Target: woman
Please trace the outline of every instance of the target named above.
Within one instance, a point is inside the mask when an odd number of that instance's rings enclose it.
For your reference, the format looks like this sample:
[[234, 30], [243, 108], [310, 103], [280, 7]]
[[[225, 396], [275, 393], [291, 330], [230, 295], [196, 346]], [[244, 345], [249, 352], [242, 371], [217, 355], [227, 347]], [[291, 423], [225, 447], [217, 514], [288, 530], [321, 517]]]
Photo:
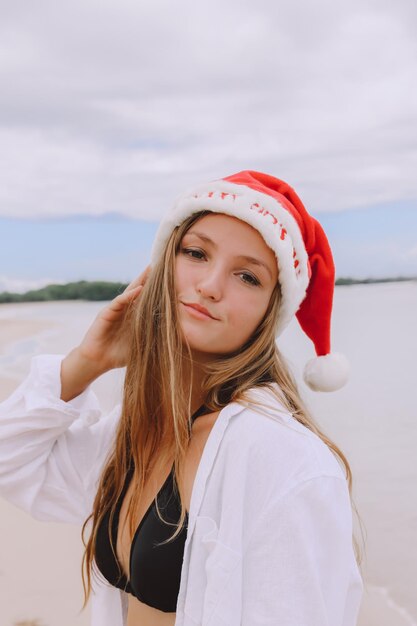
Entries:
[[[92, 592], [92, 625], [97, 626], [239, 626], [355, 626], [362, 592], [362, 582], [352, 545], [351, 472], [344, 454], [319, 429], [307, 411], [275, 341], [294, 315], [314, 344], [317, 356], [305, 367], [304, 380], [314, 390], [328, 391], [340, 388], [347, 381], [348, 365], [343, 355], [330, 353], [330, 323], [334, 283], [334, 267], [330, 247], [320, 224], [308, 214], [296, 193], [284, 182], [263, 173], [246, 171], [186, 191], [162, 220], [152, 250], [151, 265], [99, 314], [79, 346], [66, 355], [44, 355], [33, 357], [29, 376], [0, 407], [0, 493], [41, 520], [83, 523], [84, 552], [83, 569], [85, 603]], [[109, 369], [126, 366], [123, 402], [104, 417], [90, 383]]]

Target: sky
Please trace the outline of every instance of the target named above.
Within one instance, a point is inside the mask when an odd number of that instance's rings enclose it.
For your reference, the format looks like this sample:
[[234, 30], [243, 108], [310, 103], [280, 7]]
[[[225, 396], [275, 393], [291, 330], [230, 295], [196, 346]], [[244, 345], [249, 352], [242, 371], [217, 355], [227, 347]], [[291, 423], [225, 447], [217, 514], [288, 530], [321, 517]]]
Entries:
[[158, 222], [178, 194], [191, 185], [226, 176], [244, 169], [264, 171], [288, 182], [298, 192], [308, 211], [322, 223], [333, 249], [338, 276], [373, 277], [417, 274], [417, 41], [415, 37], [417, 6], [414, 0], [295, 1], [283, 3], [275, 0], [190, 2], [78, 0], [68, 3], [16, 0], [1, 7], [0, 36], [0, 290], [23, 290], [49, 282], [88, 279], [131, 281], [146, 264]]

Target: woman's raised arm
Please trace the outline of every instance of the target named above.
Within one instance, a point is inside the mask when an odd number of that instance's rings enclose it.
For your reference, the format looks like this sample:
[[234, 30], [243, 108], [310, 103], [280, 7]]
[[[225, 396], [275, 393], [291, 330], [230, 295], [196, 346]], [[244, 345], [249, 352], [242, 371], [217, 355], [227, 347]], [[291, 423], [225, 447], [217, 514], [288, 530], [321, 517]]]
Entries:
[[84, 337], [80, 345], [75, 348], [63, 359], [61, 367], [61, 400], [69, 401], [84, 391], [85, 388], [97, 378], [106, 372], [126, 365], [130, 338], [126, 336], [126, 332], [123, 323], [127, 305], [138, 296], [150, 272], [149, 264], [144, 271], [128, 285], [124, 292], [112, 300], [104, 309], [100, 311]]

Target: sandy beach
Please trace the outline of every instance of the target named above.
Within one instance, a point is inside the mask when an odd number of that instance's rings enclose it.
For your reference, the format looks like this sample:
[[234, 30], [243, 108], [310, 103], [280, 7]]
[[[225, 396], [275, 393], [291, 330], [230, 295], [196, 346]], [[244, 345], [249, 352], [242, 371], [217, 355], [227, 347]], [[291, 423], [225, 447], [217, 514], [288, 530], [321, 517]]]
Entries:
[[[75, 626], [89, 625], [89, 610], [81, 617], [76, 616], [81, 607], [82, 593], [78, 563], [82, 555], [82, 547], [78, 529], [67, 525], [45, 524], [32, 519], [27, 514], [0, 498], [0, 515], [2, 536], [10, 538], [0, 544], [0, 622], [5, 626], [21, 624], [37, 626]], [[0, 353], [3, 364], [0, 373], [0, 403], [19, 385], [22, 361], [27, 365], [27, 359], [22, 358], [24, 343], [34, 346], [39, 339], [50, 336], [51, 331], [58, 330], [62, 333], [63, 327], [49, 319], [15, 319], [15, 306], [2, 305], [0, 315]]]
[[42, 331], [50, 327], [49, 323], [45, 321], [25, 320], [18, 320], [5, 318], [7, 319], [1, 319], [0, 330], [0, 351], [3, 352], [4, 348], [12, 343], [17, 342], [27, 337], [31, 337]]
[[[5, 355], [9, 347], [12, 348], [14, 344], [19, 343], [26, 339], [31, 339], [37, 334], [50, 329], [50, 325], [47, 321], [24, 320], [6, 319], [0, 319], [0, 355]], [[16, 385], [16, 379], [7, 377], [7, 368], [6, 370], [1, 372], [0, 387], [0, 401], [12, 392]]]
[[[404, 388], [398, 389], [389, 372], [384, 372], [392, 385], [390, 395], [384, 396], [381, 378], [385, 364], [376, 366], [379, 370], [365, 379], [363, 373], [367, 366], [365, 351], [370, 350], [362, 341], [349, 355], [351, 362], [360, 369], [353, 377], [350, 389], [333, 395], [305, 395], [315, 414], [322, 416], [322, 425], [348, 456], [354, 475], [354, 497], [367, 533], [366, 557], [363, 567], [365, 589], [358, 626], [417, 626], [417, 612], [415, 594], [416, 564], [410, 556], [417, 508], [413, 497], [416, 474], [414, 458], [417, 425], [412, 416], [413, 409], [411, 395], [404, 397]], [[80, 569], [83, 550], [79, 527], [38, 522], [0, 498], [0, 622], [2, 626], [13, 626], [26, 620], [38, 620], [37, 626], [87, 626], [89, 622], [89, 607], [79, 615], [83, 598]], [[0, 306], [0, 402], [8, 396], [27, 374], [31, 356], [41, 353], [66, 353], [79, 342], [103, 303], [59, 302]], [[94, 383], [94, 388], [103, 404], [103, 410], [110, 410], [120, 398], [122, 369], [107, 374]], [[305, 339], [294, 325], [283, 340], [281, 348], [292, 363], [304, 363], [307, 352]], [[391, 297], [390, 290], [368, 286], [358, 296], [370, 300], [379, 311], [383, 311], [383, 304]], [[402, 285], [403, 299], [412, 301], [409, 316], [410, 331], [416, 308], [416, 294]], [[334, 306], [346, 309], [346, 302], [354, 292], [336, 290]], [[338, 342], [345, 354], [352, 338], [348, 335]], [[391, 433], [393, 404], [396, 408], [397, 429]], [[355, 308], [350, 306], [351, 322], [354, 326]], [[344, 412], [335, 419], [334, 410], [341, 412], [341, 406]], [[387, 406], [387, 397], [392, 397], [391, 406]], [[390, 457], [389, 467], [386, 458], [388, 449]], [[383, 401], [386, 411], [379, 410]], [[341, 331], [335, 326], [335, 335]]]

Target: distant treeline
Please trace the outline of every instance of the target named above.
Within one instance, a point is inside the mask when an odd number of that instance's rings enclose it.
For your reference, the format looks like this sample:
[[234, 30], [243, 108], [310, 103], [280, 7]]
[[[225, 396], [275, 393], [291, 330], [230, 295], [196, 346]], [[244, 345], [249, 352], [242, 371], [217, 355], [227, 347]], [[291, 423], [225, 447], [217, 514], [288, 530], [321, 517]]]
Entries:
[[[0, 303], [27, 302], [67, 300], [106, 301], [111, 300], [124, 291], [128, 283], [97, 281], [80, 281], [66, 284], [51, 284], [36, 290], [31, 290], [22, 294], [7, 292], [0, 293]], [[338, 278], [334, 284], [338, 285], [367, 284], [406, 281], [417, 281], [417, 277], [399, 277], [395, 278], [384, 278], [378, 279], [370, 278], [366, 279]]]
[[65, 284], [51, 284], [36, 290], [31, 290], [25, 293], [21, 294], [6, 292], [0, 293], [0, 303], [48, 301], [67, 300], [106, 301], [111, 300], [124, 291], [128, 283], [97, 281], [81, 281]]
[[335, 283], [337, 285], [367, 284], [376, 283], [400, 282], [407, 281], [417, 281], [417, 276], [413, 277], [402, 277], [382, 278], [378, 279], [374, 278], [363, 279], [341, 278], [337, 279]]

